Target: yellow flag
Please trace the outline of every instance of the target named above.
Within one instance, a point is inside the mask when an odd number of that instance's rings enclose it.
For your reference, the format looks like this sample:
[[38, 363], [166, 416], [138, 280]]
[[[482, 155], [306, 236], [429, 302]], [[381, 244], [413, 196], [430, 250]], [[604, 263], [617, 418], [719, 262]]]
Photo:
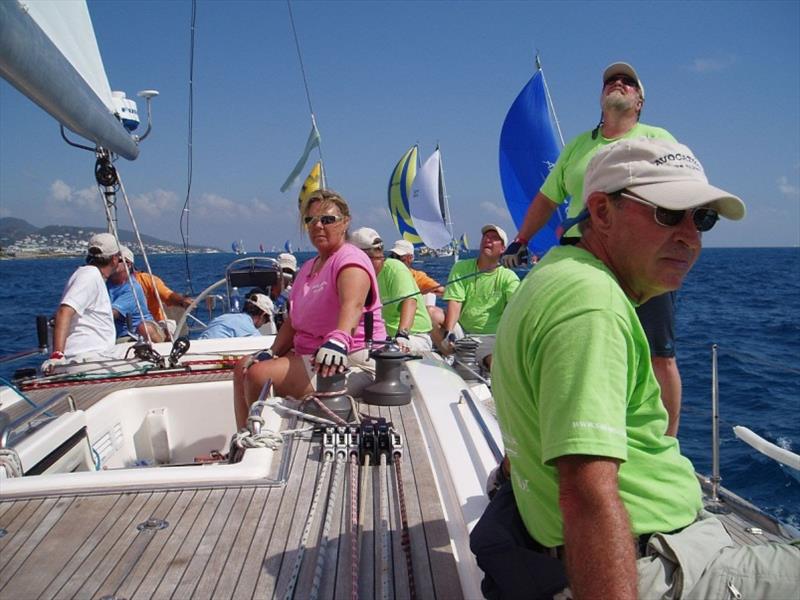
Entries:
[[298, 199], [298, 207], [302, 208], [303, 205], [311, 195], [314, 192], [321, 188], [321, 163], [317, 162], [311, 170], [302, 187]]

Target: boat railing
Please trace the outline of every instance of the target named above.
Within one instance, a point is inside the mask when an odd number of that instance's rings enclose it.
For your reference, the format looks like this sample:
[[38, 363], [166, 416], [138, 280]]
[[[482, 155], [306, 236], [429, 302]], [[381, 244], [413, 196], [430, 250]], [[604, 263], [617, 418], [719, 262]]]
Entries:
[[70, 412], [74, 412], [76, 409], [73, 397], [68, 391], [62, 391], [53, 396], [45, 402], [32, 407], [25, 413], [12, 421], [7, 413], [0, 411], [0, 448], [7, 448], [8, 442], [11, 432], [15, 430], [20, 426], [35, 419], [55, 406], [65, 400], [69, 403], [70, 408]]

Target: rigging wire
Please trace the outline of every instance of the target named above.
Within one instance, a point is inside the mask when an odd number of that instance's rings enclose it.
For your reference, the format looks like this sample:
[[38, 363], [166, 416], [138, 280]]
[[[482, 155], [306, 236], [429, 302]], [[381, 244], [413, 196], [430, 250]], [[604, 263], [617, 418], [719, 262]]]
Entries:
[[[299, 40], [296, 29], [291, 4], [291, 0], [287, 0], [287, 6], [293, 35], [303, 80], [306, 97], [312, 123], [312, 127], [318, 131], [315, 114], [313, 109], [307, 75], [305, 70], [300, 47]], [[321, 137], [320, 137], [317, 144], [317, 148], [319, 153], [321, 167], [320, 172], [320, 184], [322, 188], [326, 188], [327, 184], [325, 174]]]
[[190, 32], [189, 84], [188, 132], [187, 147], [187, 187], [185, 199], [180, 218], [180, 231], [184, 252], [186, 275], [186, 285], [190, 295], [194, 295], [189, 258], [189, 206], [191, 193], [193, 172], [193, 80], [194, 67], [195, 35], [196, 12], [197, 8], [196, 0], [192, 0]]

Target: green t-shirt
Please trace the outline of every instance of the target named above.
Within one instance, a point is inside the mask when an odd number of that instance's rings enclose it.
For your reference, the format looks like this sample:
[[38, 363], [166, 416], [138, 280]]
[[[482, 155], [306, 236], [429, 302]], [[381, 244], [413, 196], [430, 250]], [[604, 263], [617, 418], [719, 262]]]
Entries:
[[[495, 333], [502, 314], [509, 300], [519, 285], [519, 277], [507, 267], [499, 266], [493, 270], [470, 277], [465, 276], [478, 272], [477, 259], [459, 260], [452, 268], [448, 278], [448, 282], [442, 300], [454, 300], [463, 303], [459, 321], [465, 333], [478, 334], [491, 334]], [[460, 278], [465, 278], [458, 281], [453, 281]]]
[[677, 438], [665, 436], [668, 418], [652, 368], [648, 343], [633, 306], [608, 268], [590, 253], [576, 246], [554, 247], [529, 274], [507, 308], [498, 329], [492, 367], [493, 391], [507, 455], [511, 458], [512, 481], [517, 504], [529, 534], [549, 548], [563, 544], [563, 524], [558, 502], [558, 477], [554, 459], [568, 455], [594, 455], [622, 460], [618, 474], [619, 494], [629, 514], [634, 535], [658, 531], [667, 532], [688, 525], [702, 506], [700, 488], [690, 461], [681, 455]]
[[[543, 184], [540, 191], [555, 203], [560, 204], [564, 202], [567, 197], [571, 197], [567, 212], [567, 218], [573, 218], [584, 208], [583, 195], [583, 187], [584, 177], [589, 161], [599, 149], [620, 139], [642, 137], [666, 139], [675, 141], [674, 137], [665, 129], [638, 123], [633, 128], [623, 135], [615, 138], [606, 138], [599, 134], [593, 140], [591, 131], [584, 132], [569, 142], [562, 150], [556, 163]], [[569, 237], [581, 237], [576, 225], [568, 231]]]
[[423, 298], [409, 269], [398, 259], [386, 258], [383, 267], [377, 277], [381, 300], [384, 304], [382, 308], [382, 313], [388, 336], [395, 336], [399, 326], [400, 318], [400, 311], [402, 302], [393, 302], [387, 305], [386, 302], [417, 292], [413, 297], [416, 301], [416, 310], [413, 323], [409, 333], [429, 333], [432, 329], [432, 323]]

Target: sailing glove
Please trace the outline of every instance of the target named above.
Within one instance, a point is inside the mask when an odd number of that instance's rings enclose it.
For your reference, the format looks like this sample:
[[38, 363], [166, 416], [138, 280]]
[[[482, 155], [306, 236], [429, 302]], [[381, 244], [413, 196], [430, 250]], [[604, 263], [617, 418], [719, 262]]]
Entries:
[[409, 341], [410, 337], [410, 333], [408, 329], [398, 329], [395, 338], [395, 343], [405, 352], [410, 351], [410, 345]]
[[514, 240], [506, 249], [501, 258], [502, 265], [509, 268], [517, 267], [528, 263], [529, 253], [527, 247], [528, 241], [518, 236]]
[[337, 372], [347, 367], [348, 363], [348, 349], [346, 344], [339, 340], [331, 338], [322, 345], [315, 354], [314, 362], [321, 368], [332, 367], [333, 372]]
[[67, 360], [61, 352], [53, 352], [50, 357], [42, 363], [41, 368], [42, 373], [47, 376], [52, 375], [57, 367], [67, 364], [69, 362]]
[[445, 330], [443, 337], [442, 345], [444, 350], [448, 353], [453, 353], [455, 350], [455, 344], [457, 340], [455, 333]]

